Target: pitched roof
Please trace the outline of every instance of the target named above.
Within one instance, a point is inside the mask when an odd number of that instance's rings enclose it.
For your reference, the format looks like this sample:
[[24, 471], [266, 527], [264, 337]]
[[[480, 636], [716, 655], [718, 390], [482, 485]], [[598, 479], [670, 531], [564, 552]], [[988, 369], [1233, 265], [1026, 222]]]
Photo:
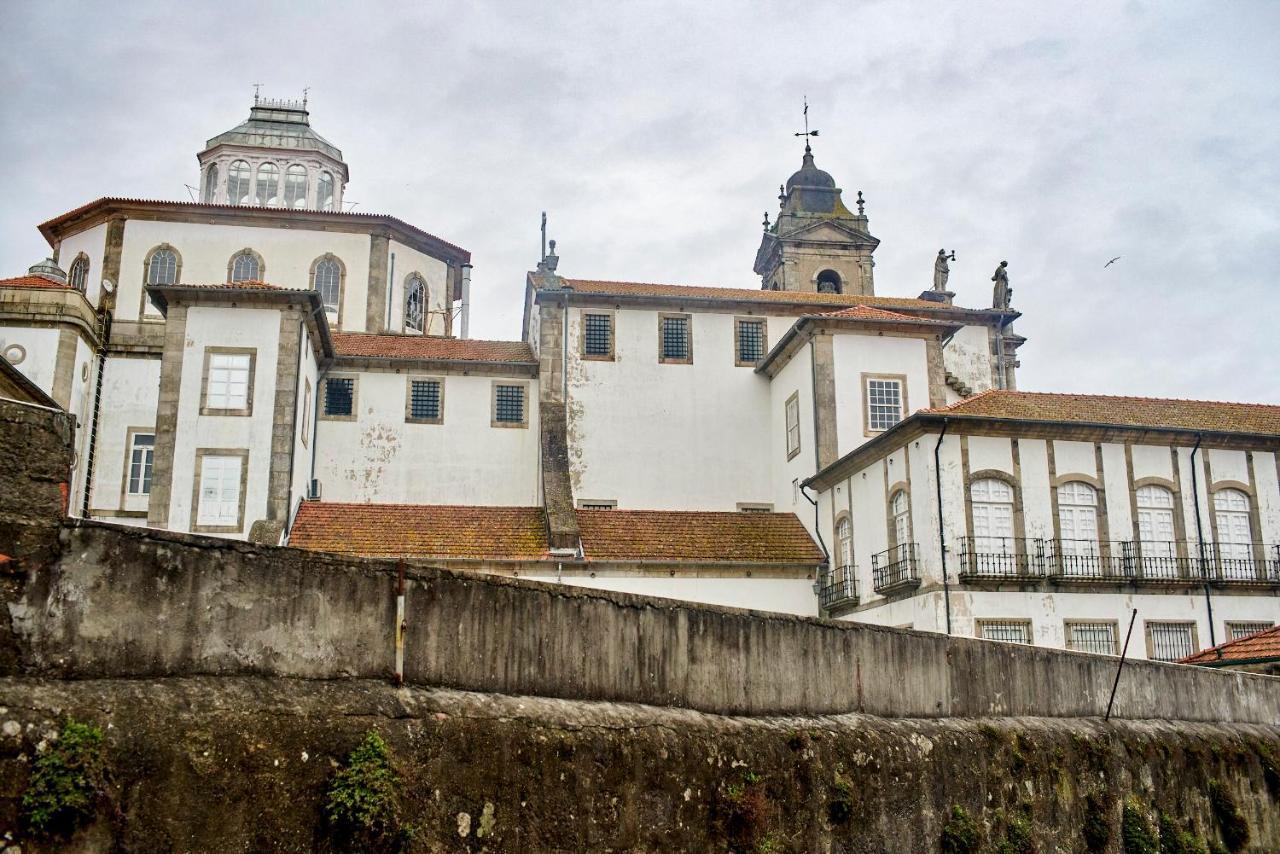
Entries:
[[1119, 426], [1280, 435], [1280, 406], [1259, 404], [1116, 396], [1029, 392], [1005, 390], [988, 390], [948, 406], [924, 411], [937, 414], [1013, 419], [1018, 420], [1105, 424]]
[[194, 288], [220, 290], [309, 290], [300, 288], [292, 288], [280, 285], [276, 285], [258, 280], [243, 280], [234, 282], [192, 283], [176, 283], [169, 285], [149, 285], [148, 287]]
[[793, 513], [765, 513], [686, 511], [578, 510], [577, 515], [586, 559], [614, 561], [657, 561], [668, 560], [758, 563], [819, 563], [823, 556], [799, 520]]
[[25, 275], [0, 280], [0, 287], [56, 289], [71, 289], [71, 284], [64, 282], [59, 282], [42, 276], [32, 275]]
[[821, 312], [820, 317], [848, 319], [882, 323], [905, 323], [923, 325], [954, 327], [954, 325], [943, 321], [917, 317], [883, 309], [868, 305], [858, 305], [838, 310]]
[[1233, 662], [1238, 662], [1265, 660], [1280, 660], [1280, 625], [1200, 651], [1183, 659], [1178, 663], [1189, 664], [1218, 664], [1227, 665]]
[[517, 507], [338, 503], [303, 501], [289, 537], [289, 545], [312, 550], [348, 555], [383, 557], [391, 556], [448, 558], [536, 560], [546, 556], [548, 548], [543, 510], [537, 507]]
[[[290, 535], [290, 546], [347, 555], [463, 559], [539, 560], [549, 557], [543, 509], [536, 507], [516, 507], [336, 503], [304, 501]], [[586, 561], [632, 561], [803, 564], [818, 564], [823, 556], [795, 514], [682, 511], [577, 510]]]
[[530, 345], [521, 341], [494, 341], [431, 336], [335, 332], [331, 332], [336, 356], [406, 359], [473, 361], [523, 363], [536, 363]]

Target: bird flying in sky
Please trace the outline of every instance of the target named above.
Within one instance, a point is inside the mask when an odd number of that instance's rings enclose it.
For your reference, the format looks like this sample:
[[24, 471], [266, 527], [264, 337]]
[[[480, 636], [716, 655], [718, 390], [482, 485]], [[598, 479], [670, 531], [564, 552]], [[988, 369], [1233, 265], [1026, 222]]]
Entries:
[[1120, 256], [1116, 256], [1110, 260], [1104, 265], [1104, 269], [1115, 263], [1116, 261], [1120, 260]]

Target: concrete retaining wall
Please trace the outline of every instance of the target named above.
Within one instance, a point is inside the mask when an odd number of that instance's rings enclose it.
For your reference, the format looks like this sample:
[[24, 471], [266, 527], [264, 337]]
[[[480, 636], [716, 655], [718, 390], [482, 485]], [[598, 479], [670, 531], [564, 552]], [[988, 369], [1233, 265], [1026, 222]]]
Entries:
[[[410, 568], [407, 595], [406, 681], [496, 693], [678, 706], [723, 714], [819, 714], [857, 712], [891, 716], [1011, 716], [1072, 717], [1102, 715], [1116, 671], [1116, 659], [900, 630], [745, 611], [430, 568]], [[78, 677], [138, 677], [187, 674], [263, 674], [316, 678], [389, 676], [393, 661], [396, 567], [393, 562], [339, 559], [302, 551], [77, 521], [65, 526], [63, 560], [30, 576], [17, 600], [8, 604], [23, 672]], [[1280, 678], [1133, 661], [1125, 667], [1113, 714], [1122, 717], [1275, 724], [1280, 721]]]

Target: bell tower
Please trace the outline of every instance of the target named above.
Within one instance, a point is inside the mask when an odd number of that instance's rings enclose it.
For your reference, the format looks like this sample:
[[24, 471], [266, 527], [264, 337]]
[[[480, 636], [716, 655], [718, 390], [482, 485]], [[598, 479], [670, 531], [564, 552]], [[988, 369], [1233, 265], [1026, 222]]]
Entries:
[[[766, 213], [762, 239], [753, 270], [761, 276], [763, 290], [774, 290], [874, 295], [873, 255], [879, 241], [870, 234], [862, 193], [858, 193], [856, 215], [844, 205], [839, 189], [830, 174], [816, 167], [812, 151], [807, 139], [801, 167], [779, 190], [780, 210], [774, 223], [770, 224]], [[806, 137], [817, 134], [806, 130]]]

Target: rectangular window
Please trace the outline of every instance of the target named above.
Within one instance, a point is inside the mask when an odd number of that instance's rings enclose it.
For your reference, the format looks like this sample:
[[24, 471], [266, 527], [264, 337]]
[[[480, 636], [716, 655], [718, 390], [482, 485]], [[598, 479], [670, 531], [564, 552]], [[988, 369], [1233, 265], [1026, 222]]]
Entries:
[[583, 313], [582, 327], [583, 343], [582, 353], [586, 358], [605, 360], [612, 359], [614, 354], [613, 315], [604, 313]]
[[868, 432], [881, 432], [890, 428], [903, 418], [903, 380], [898, 378], [874, 377], [864, 377], [864, 395], [866, 402], [866, 420]]
[[1274, 624], [1270, 622], [1226, 622], [1227, 640], [1236, 640], [1272, 628]]
[[977, 620], [977, 636], [984, 639], [1012, 643], [1024, 644], [1028, 645], [1032, 643], [1031, 621], [1015, 620]]
[[525, 385], [519, 384], [495, 383], [493, 397], [493, 415], [492, 426], [505, 427], [522, 427], [527, 426], [525, 402]]
[[421, 423], [442, 423], [442, 381], [438, 379], [410, 379], [409, 384], [409, 396], [406, 417], [406, 421]]
[[687, 315], [665, 315], [660, 315], [660, 363], [692, 363], [691, 345], [691, 318]]
[[1119, 653], [1116, 624], [1109, 622], [1075, 622], [1069, 621], [1065, 624], [1066, 642], [1067, 649], [1077, 651], [1108, 655], [1115, 655]]
[[753, 366], [765, 356], [766, 334], [766, 327], [764, 319], [736, 319], [736, 355], [735, 364], [739, 366]]
[[201, 415], [250, 415], [252, 410], [253, 370], [255, 351], [235, 351], [218, 348], [206, 348], [203, 399]]
[[787, 456], [788, 460], [793, 458], [800, 452], [800, 424], [798, 392], [794, 392], [787, 400], [785, 404], [785, 421]]
[[1195, 626], [1191, 623], [1149, 622], [1145, 623], [1149, 658], [1160, 661], [1175, 662], [1197, 651]]
[[155, 434], [134, 433], [132, 437], [129, 459], [128, 493], [132, 495], [149, 495], [151, 486], [154, 456]]
[[354, 419], [355, 393], [355, 377], [331, 377], [326, 379], [325, 386], [323, 413], [326, 418], [343, 419]]
[[196, 526], [239, 529], [242, 470], [245, 460], [243, 456], [224, 456], [207, 454], [200, 458], [198, 504]]
[[577, 504], [578, 509], [589, 510], [612, 510], [617, 508], [617, 500], [600, 500], [580, 499]]

